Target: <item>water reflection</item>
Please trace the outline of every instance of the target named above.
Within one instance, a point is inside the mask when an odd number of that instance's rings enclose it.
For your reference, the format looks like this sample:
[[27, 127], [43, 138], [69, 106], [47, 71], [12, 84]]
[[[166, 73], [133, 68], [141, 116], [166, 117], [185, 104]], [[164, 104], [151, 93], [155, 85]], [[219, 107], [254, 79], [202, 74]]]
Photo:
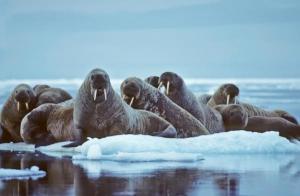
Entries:
[[36, 165], [42, 170], [48, 172], [45, 177], [35, 180], [31, 179], [21, 180], [4, 180], [0, 181], [0, 195], [86, 195], [194, 195], [259, 195], [266, 194], [277, 195], [289, 193], [289, 195], [297, 195], [300, 190], [299, 186], [300, 178], [300, 155], [206, 155], [204, 161], [191, 163], [161, 162], [133, 163], [107, 162], [77, 160], [73, 160], [69, 158], [59, 158], [51, 157], [41, 153], [28, 153], [0, 152], [0, 167], [5, 168], [23, 169]]

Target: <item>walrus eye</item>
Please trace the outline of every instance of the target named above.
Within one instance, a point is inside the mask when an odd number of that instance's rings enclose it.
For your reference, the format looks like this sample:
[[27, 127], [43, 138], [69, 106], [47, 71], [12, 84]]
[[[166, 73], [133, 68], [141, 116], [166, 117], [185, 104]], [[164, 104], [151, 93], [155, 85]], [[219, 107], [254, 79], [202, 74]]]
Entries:
[[16, 90], [15, 92], [17, 95], [18, 91], [18, 90]]

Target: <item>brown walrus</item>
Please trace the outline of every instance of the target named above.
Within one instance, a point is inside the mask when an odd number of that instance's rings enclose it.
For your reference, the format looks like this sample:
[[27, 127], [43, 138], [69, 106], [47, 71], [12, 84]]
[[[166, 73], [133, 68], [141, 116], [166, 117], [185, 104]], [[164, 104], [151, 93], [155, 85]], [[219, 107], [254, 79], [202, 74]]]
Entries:
[[157, 76], [151, 76], [147, 77], [144, 81], [156, 88], [160, 87], [159, 86], [159, 77]]
[[176, 130], [171, 124], [162, 118], [150, 112], [142, 110], [135, 110], [128, 106], [112, 88], [108, 74], [104, 70], [98, 69], [93, 69], [87, 76], [80, 88], [76, 97], [74, 105], [74, 125], [80, 136], [75, 143], [65, 146], [68, 147], [75, 146], [81, 144], [86, 140], [87, 136], [101, 138], [108, 136], [120, 134], [144, 134], [155, 135], [165, 137], [176, 137]]
[[45, 103], [60, 103], [70, 99], [72, 99], [72, 97], [69, 93], [64, 90], [60, 88], [55, 88], [51, 87], [48, 85], [42, 84], [44, 85], [37, 85], [33, 87], [33, 89], [35, 92], [38, 100], [36, 106], [36, 107]]
[[123, 81], [121, 85], [121, 94], [125, 101], [129, 104], [136, 109], [143, 109], [154, 113], [160, 116], [165, 119], [169, 122], [176, 128], [178, 137], [189, 137], [209, 134], [209, 132], [200, 121], [199, 121], [189, 113], [177, 105], [162, 93], [156, 88], [136, 77], [131, 77]]
[[247, 113], [249, 117], [257, 116], [274, 117], [280, 117], [285, 119], [293, 123], [298, 124], [297, 119], [287, 112], [282, 110], [268, 111], [253, 105], [247, 103], [239, 102], [236, 97], [237, 96], [239, 95], [239, 89], [236, 85], [232, 84], [222, 84], [216, 91], [213, 95], [208, 103], [211, 107], [222, 104], [231, 104], [236, 103], [241, 104]]
[[44, 145], [48, 145], [56, 142], [65, 141], [70, 141], [75, 140], [79, 137], [78, 132], [75, 132], [73, 120], [73, 100], [71, 100], [58, 104], [51, 104], [46, 103], [34, 109], [24, 117], [21, 123], [21, 136], [25, 143], [30, 143], [38, 145], [36, 146]]
[[300, 126], [293, 123], [283, 118], [279, 117], [254, 116], [248, 116], [248, 113], [244, 106], [239, 104], [231, 104], [227, 105], [218, 105], [214, 108], [221, 113], [226, 131], [237, 130], [243, 130], [259, 132], [274, 131], [279, 132], [279, 135], [288, 138], [286, 139], [300, 138]]
[[184, 81], [180, 76], [175, 73], [171, 72], [164, 72], [160, 77], [160, 82], [165, 88], [165, 93], [171, 100], [184, 109], [190, 113], [197, 119], [212, 133], [223, 132], [224, 128], [222, 120], [222, 117], [219, 112], [210, 107], [205, 104], [200, 103], [196, 97], [187, 87]]
[[0, 124], [3, 131], [3, 136], [2, 134], [1, 142], [9, 142], [7, 141], [21, 142], [22, 140], [21, 136], [20, 135], [20, 124], [23, 117], [35, 107], [37, 101], [36, 98], [35, 94], [33, 90], [29, 85], [25, 84], [19, 84], [21, 85], [17, 85], [9, 97], [4, 104], [1, 113], [0, 118]]

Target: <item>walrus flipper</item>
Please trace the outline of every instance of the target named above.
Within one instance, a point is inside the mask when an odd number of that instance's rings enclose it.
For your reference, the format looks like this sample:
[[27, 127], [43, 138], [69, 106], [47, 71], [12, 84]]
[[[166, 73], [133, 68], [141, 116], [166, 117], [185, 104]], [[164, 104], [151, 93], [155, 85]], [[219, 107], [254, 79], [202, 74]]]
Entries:
[[275, 131], [279, 132], [279, 135], [286, 138], [290, 140], [293, 139], [300, 139], [300, 126], [280, 117], [262, 117], [256, 116], [254, 117], [249, 117], [247, 126], [246, 126], [245, 130], [253, 131], [258, 132]]
[[171, 125], [169, 125], [164, 131], [157, 135], [157, 136], [169, 138], [176, 138], [177, 136], [177, 132], [175, 128]]

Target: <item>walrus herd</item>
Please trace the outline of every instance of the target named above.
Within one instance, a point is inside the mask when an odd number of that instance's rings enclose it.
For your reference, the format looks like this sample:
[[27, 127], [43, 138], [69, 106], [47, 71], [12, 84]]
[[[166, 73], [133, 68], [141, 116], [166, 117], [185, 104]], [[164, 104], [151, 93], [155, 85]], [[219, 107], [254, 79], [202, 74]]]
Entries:
[[[61, 141], [74, 141], [65, 147], [72, 147], [82, 144], [89, 137], [101, 138], [113, 135], [124, 134], [144, 134], [162, 137], [183, 138], [211, 134], [228, 131], [243, 130], [259, 132], [272, 131], [278, 131], [280, 135], [289, 139], [300, 139], [300, 128], [296, 118], [287, 112], [282, 110], [268, 111], [250, 104], [238, 101], [238, 97], [240, 90], [235, 84], [224, 84], [219, 87], [214, 94], [196, 97], [178, 74], [171, 72], [166, 72], [158, 76], [151, 76], [143, 80], [136, 77], [131, 77], [124, 80], [121, 85], [120, 90], [121, 96], [113, 90], [108, 73], [101, 69], [93, 69], [86, 77], [74, 99], [65, 90], [51, 87], [45, 83], [31, 87], [26, 84], [21, 84], [16, 87], [3, 105], [0, 118], [0, 142], [24, 142], [38, 145], [47, 145]], [[164, 93], [160, 90], [164, 87]]]

